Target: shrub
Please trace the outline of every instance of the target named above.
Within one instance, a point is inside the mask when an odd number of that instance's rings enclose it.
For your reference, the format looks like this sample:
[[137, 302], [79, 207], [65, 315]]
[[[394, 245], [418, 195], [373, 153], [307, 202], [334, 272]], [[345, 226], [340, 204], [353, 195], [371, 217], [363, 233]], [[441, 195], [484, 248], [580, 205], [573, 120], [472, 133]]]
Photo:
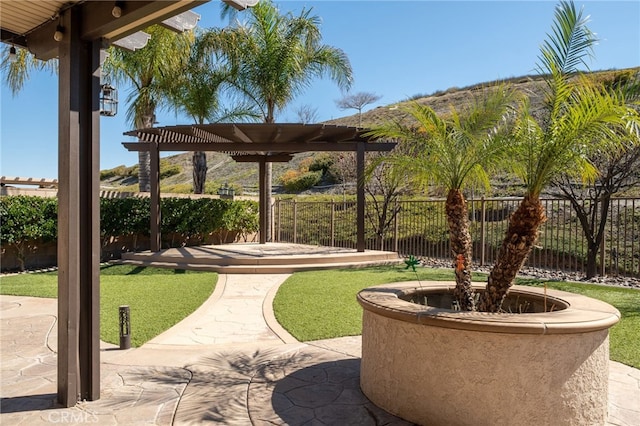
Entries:
[[310, 171], [310, 172], [301, 173], [297, 176], [286, 180], [282, 178], [282, 184], [287, 192], [300, 192], [308, 189], [319, 183], [322, 177], [322, 173], [317, 171], [315, 172]]
[[309, 165], [309, 171], [317, 171], [321, 172], [321, 179], [328, 184], [333, 184], [341, 182], [340, 173], [333, 157], [327, 154], [322, 154], [315, 157], [313, 162]]
[[164, 179], [182, 173], [183, 168], [178, 164], [172, 164], [167, 160], [160, 160], [160, 179]]
[[150, 219], [150, 198], [143, 198], [130, 197], [128, 198], [121, 198], [109, 199], [101, 198], [100, 203], [100, 212], [101, 218], [100, 225], [102, 238], [114, 236], [122, 236], [138, 234], [149, 235]]
[[0, 197], [0, 243], [15, 247], [21, 271], [25, 267], [24, 262], [27, 254], [32, 248], [37, 239], [45, 242], [57, 239], [57, 199], [35, 197], [31, 196]]
[[[186, 237], [195, 237], [203, 238], [210, 233], [231, 231], [246, 235], [258, 231], [258, 210], [257, 203], [253, 201], [237, 201], [203, 198], [194, 200], [186, 198], [163, 198], [161, 204], [161, 233], [178, 233]], [[0, 244], [14, 246], [24, 270], [24, 259], [29, 250], [35, 250], [35, 244], [39, 241], [54, 241], [57, 237], [57, 199], [28, 196], [9, 196], [0, 198]], [[100, 198], [100, 235], [105, 246], [112, 237], [125, 236], [134, 236], [134, 250], [136, 245], [135, 237], [139, 235], [150, 235], [150, 198], [130, 198]]]
[[137, 175], [137, 166], [127, 167], [123, 165], [119, 165], [114, 168], [100, 171], [100, 180], [104, 180], [109, 179], [116, 177], [128, 177]]

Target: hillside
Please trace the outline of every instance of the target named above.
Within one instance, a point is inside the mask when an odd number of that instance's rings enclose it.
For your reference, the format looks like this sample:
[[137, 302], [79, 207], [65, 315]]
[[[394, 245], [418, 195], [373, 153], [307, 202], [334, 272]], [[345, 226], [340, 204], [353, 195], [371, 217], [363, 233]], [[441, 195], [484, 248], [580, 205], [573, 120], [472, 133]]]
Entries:
[[[388, 120], [402, 118], [401, 106], [410, 102], [419, 102], [429, 106], [439, 113], [447, 113], [452, 105], [458, 109], [470, 100], [472, 93], [497, 84], [508, 83], [516, 90], [529, 96], [533, 111], [542, 109], [542, 88], [545, 83], [540, 76], [522, 76], [503, 81], [486, 82], [463, 88], [453, 88], [428, 95], [417, 95], [405, 101], [375, 108], [362, 113], [361, 120], [363, 127], [373, 127]], [[226, 183], [236, 188], [238, 193], [253, 194], [257, 192], [258, 180], [258, 165], [249, 163], [236, 163], [226, 154], [209, 152], [207, 156], [208, 171], [207, 176], [207, 192], [215, 193], [220, 186]], [[173, 192], [190, 192], [192, 175], [191, 152], [163, 158], [161, 169], [175, 174], [161, 179], [162, 190]], [[110, 178], [102, 180], [102, 186], [109, 189], [137, 191], [136, 164], [101, 172]], [[274, 186], [278, 184], [281, 176], [290, 169], [296, 170], [303, 159], [320, 155], [321, 153], [297, 154], [290, 163], [273, 163]], [[640, 73], [640, 66], [629, 70], [593, 72], [594, 78], [611, 81], [618, 73]], [[326, 124], [358, 126], [359, 116], [354, 114], [325, 122]], [[273, 192], [279, 192], [277, 185]]]

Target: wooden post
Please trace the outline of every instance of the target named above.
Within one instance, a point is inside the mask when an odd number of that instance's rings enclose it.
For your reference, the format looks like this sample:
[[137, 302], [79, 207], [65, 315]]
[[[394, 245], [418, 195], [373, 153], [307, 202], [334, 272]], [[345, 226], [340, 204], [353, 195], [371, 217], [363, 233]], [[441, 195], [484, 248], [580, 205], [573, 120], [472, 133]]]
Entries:
[[160, 205], [161, 201], [160, 196], [160, 173], [159, 166], [160, 160], [158, 147], [158, 143], [151, 143], [149, 152], [150, 162], [150, 204], [151, 212], [150, 216], [151, 220], [150, 239], [150, 248], [152, 252], [159, 252], [161, 249], [161, 230], [160, 226], [161, 222], [161, 210]]
[[264, 232], [260, 232], [265, 234], [265, 242], [272, 242], [272, 212], [271, 208], [272, 192], [272, 162], [266, 162], [264, 168], [264, 172], [265, 180], [262, 191], [265, 195], [264, 222]]
[[269, 202], [267, 196], [268, 196], [267, 179], [266, 172], [267, 174], [266, 161], [263, 159], [259, 161], [259, 244], [265, 244], [267, 240], [268, 216], [267, 210]]
[[274, 230], [274, 235], [277, 242], [281, 242], [281, 232], [282, 228], [281, 219], [281, 200], [278, 199], [274, 204], [277, 213], [276, 217], [277, 221], [277, 226]]
[[100, 259], [99, 146], [100, 43], [81, 40], [80, 33], [83, 17], [79, 8], [69, 8], [60, 18], [65, 30], [65, 37], [59, 43], [59, 127], [58, 180], [58, 341], [57, 396], [59, 403], [66, 407], [74, 406], [78, 400], [96, 400], [100, 398], [99, 282], [100, 276], [99, 263]]

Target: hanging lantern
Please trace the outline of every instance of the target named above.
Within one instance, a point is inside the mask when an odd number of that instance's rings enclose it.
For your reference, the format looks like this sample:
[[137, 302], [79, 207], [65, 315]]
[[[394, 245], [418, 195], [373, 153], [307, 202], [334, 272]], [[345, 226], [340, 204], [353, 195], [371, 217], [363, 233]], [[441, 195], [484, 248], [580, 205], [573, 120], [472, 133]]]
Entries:
[[113, 117], [117, 114], [117, 107], [118, 103], [117, 90], [116, 88], [108, 84], [101, 84], [100, 105], [100, 115]]

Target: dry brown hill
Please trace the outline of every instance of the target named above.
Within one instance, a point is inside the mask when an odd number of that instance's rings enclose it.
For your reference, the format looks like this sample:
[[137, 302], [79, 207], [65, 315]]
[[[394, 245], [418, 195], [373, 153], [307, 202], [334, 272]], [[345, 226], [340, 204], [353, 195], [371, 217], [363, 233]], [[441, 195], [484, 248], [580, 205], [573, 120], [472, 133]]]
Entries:
[[[482, 83], [462, 88], [453, 88], [428, 95], [417, 95], [405, 101], [378, 107], [362, 113], [361, 122], [363, 127], [372, 127], [391, 119], [396, 119], [402, 116], [401, 108], [403, 104], [414, 101], [428, 105], [439, 113], [447, 113], [452, 105], [458, 109], [470, 100], [473, 93], [498, 84], [508, 83], [516, 90], [526, 94], [529, 98], [534, 111], [542, 109], [542, 88], [545, 83], [540, 76], [524, 76], [505, 80]], [[256, 193], [258, 181], [258, 165], [249, 163], [235, 163], [228, 155], [219, 153], [207, 153], [208, 172], [207, 177], [207, 192], [215, 193], [218, 187], [226, 183], [247, 194]], [[176, 174], [162, 179], [163, 191], [182, 192], [190, 192], [192, 178], [191, 153], [183, 153], [164, 158], [161, 169], [171, 170]], [[136, 165], [101, 172], [110, 178], [102, 180], [102, 185], [116, 189], [129, 190], [137, 190]], [[289, 169], [297, 169], [303, 158], [318, 155], [316, 153], [298, 154], [290, 163], [273, 163], [274, 184], [279, 183], [279, 177]], [[632, 69], [594, 72], [594, 79], [611, 80], [621, 73], [640, 73], [640, 66]], [[359, 118], [357, 113], [337, 119], [326, 121], [327, 124], [358, 126]]]

